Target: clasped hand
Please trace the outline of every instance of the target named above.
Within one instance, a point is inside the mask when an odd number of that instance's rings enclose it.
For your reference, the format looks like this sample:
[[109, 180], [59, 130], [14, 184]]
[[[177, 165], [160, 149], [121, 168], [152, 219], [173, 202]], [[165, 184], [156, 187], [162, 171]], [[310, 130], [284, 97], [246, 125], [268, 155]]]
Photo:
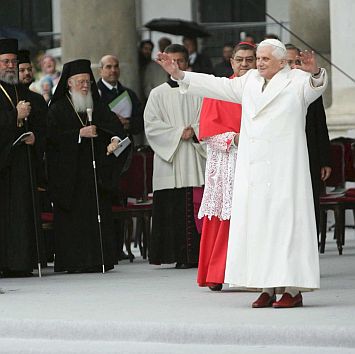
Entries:
[[34, 145], [35, 141], [35, 136], [31, 131], [31, 134], [25, 138], [23, 140], [24, 143], [28, 145]]
[[89, 138], [93, 138], [97, 137], [97, 135], [96, 126], [94, 125], [89, 125], [91, 126], [87, 126], [80, 129], [80, 136], [82, 137]]
[[193, 137], [195, 133], [194, 132], [193, 128], [191, 126], [187, 126], [189, 127], [184, 128], [181, 138], [181, 139], [186, 141], [187, 140], [188, 140]]
[[17, 118], [20, 122], [29, 116], [31, 111], [31, 107], [30, 102], [20, 101], [19, 101], [16, 107], [18, 114], [17, 113]]

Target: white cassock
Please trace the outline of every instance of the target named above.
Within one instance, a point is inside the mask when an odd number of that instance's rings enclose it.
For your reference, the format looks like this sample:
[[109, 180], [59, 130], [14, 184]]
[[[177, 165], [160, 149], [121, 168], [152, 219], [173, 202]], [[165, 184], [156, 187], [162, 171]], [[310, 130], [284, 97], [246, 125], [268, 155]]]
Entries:
[[198, 136], [199, 126], [199, 118], [202, 100], [198, 95], [181, 95], [178, 87], [171, 87], [167, 82], [151, 90], [145, 109], [144, 114], [145, 132], [148, 142], [154, 151], [153, 186], [153, 191], [168, 189], [190, 187], [202, 186], [204, 181], [206, 150], [202, 144], [196, 143], [191, 139], [184, 141], [181, 138], [184, 128], [191, 126], [194, 130], [196, 136]]
[[237, 287], [259, 288], [278, 287], [296, 287], [302, 290], [319, 288], [320, 280], [317, 237], [305, 129], [305, 118], [308, 105], [324, 92], [327, 82], [326, 72], [323, 68], [319, 79], [315, 79], [309, 74], [299, 70], [290, 70], [288, 65], [274, 76], [262, 92], [264, 80], [256, 70], [251, 70], [242, 77], [233, 79], [221, 78], [193, 73], [185, 73], [184, 79], [179, 82], [181, 91], [234, 102], [242, 104], [242, 121], [237, 160], [225, 278], [225, 282]]

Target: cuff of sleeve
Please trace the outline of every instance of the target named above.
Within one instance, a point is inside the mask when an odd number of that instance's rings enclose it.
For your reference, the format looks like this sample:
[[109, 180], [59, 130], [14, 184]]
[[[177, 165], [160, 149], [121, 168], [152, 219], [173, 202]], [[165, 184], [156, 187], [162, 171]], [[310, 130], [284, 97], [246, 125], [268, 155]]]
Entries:
[[324, 82], [325, 70], [324, 68], [320, 68], [320, 71], [318, 75], [316, 76], [311, 75], [311, 85], [314, 87], [318, 87], [322, 86]]
[[175, 81], [179, 84], [180, 89], [180, 93], [184, 94], [185, 93], [186, 93], [190, 84], [190, 78], [191, 72], [188, 72], [184, 71], [184, 78], [180, 80], [176, 80], [172, 79]]
[[111, 138], [111, 142], [116, 139], [119, 141], [117, 142], [121, 142], [121, 140], [118, 136], [114, 136]]
[[82, 143], [81, 142], [81, 137], [79, 132], [78, 144]]

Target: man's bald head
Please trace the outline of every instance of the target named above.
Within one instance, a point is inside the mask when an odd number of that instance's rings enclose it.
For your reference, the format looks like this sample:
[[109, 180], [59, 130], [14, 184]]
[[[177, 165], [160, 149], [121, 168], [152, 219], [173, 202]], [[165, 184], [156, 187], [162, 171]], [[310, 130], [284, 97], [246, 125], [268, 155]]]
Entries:
[[100, 67], [99, 71], [101, 78], [113, 86], [115, 86], [117, 83], [119, 79], [120, 74], [119, 61], [116, 55], [104, 55], [100, 60]]

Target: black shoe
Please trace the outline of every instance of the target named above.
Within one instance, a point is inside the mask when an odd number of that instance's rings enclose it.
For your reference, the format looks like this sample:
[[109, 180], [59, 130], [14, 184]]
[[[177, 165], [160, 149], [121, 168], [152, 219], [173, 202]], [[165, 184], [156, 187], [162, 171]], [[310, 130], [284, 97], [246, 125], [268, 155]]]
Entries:
[[223, 287], [223, 284], [217, 284], [213, 286], [209, 286], [209, 289], [212, 291], [221, 291]]
[[21, 278], [32, 277], [34, 273], [21, 271], [15, 271], [7, 270], [2, 272], [2, 277], [5, 278]]
[[82, 270], [83, 273], [98, 273], [102, 272], [102, 266], [92, 266], [94, 267], [89, 267]]
[[[118, 256], [118, 259], [119, 261], [124, 260], [130, 259], [131, 257], [123, 251], [121, 251]], [[134, 258], [134, 257], [132, 254], [133, 258]]]
[[197, 264], [193, 263], [176, 263], [176, 264], [175, 268], [178, 269], [182, 269], [197, 268]]
[[[68, 274], [72, 274], [91, 273], [101, 273], [102, 271], [102, 267], [101, 265], [99, 266], [94, 266], [85, 268], [77, 269], [71, 269], [67, 271]], [[105, 272], [106, 272], [113, 269], [115, 267], [112, 265], [105, 265]]]

